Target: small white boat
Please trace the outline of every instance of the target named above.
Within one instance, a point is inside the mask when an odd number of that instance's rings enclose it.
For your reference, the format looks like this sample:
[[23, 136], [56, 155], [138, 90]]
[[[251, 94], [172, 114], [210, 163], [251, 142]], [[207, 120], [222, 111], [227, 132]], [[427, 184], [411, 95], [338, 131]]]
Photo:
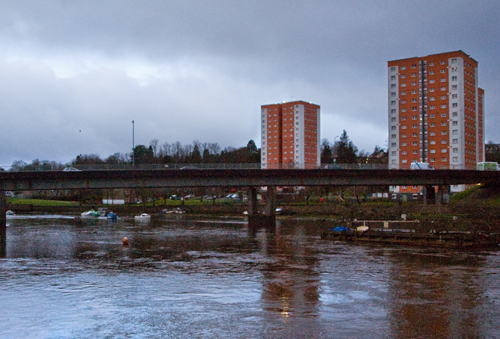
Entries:
[[360, 226], [356, 228], [356, 231], [361, 232], [365, 232], [369, 230], [369, 227], [367, 226]]
[[87, 212], [82, 212], [81, 215], [83, 217], [99, 217], [100, 215], [100, 213], [92, 209], [93, 210], [85, 211]]
[[134, 219], [135, 221], [148, 222], [150, 221], [151, 217], [150, 215], [146, 213], [143, 213], [139, 216], [135, 216]]
[[11, 210], [7, 210], [6, 213], [6, 215], [15, 215], [15, 213]]

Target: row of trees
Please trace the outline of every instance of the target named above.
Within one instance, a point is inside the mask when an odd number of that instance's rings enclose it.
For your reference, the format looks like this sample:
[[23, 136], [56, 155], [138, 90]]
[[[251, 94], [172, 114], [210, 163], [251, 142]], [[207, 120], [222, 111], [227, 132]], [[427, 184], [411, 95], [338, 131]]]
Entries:
[[[127, 154], [117, 153], [103, 159], [97, 154], [88, 154], [78, 155], [70, 164], [75, 165], [110, 164], [129, 164], [133, 162], [136, 164], [167, 163], [260, 163], [261, 150], [257, 148], [254, 141], [250, 140], [245, 147], [238, 148], [230, 147], [223, 148], [216, 143], [202, 143], [196, 140], [192, 144], [184, 145], [179, 142], [171, 143], [165, 143], [160, 146], [158, 139], [152, 139], [148, 146], [142, 145], [137, 145], [132, 152]], [[321, 164], [327, 164], [331, 163], [350, 164], [357, 163], [388, 164], [388, 154], [381, 146], [375, 146], [374, 151], [369, 153], [357, 148], [344, 130], [338, 141], [331, 143], [327, 139], [323, 139], [321, 145]], [[15, 160], [11, 167], [11, 171], [62, 170], [66, 165], [54, 161], [34, 159], [30, 165], [22, 160]], [[486, 161], [500, 163], [500, 147], [487, 147]], [[497, 146], [490, 141], [487, 146]]]
[[359, 151], [347, 134], [348, 133], [344, 130], [339, 139], [332, 144], [327, 139], [323, 139], [321, 146], [321, 164], [336, 163], [346, 164], [363, 163], [367, 163], [388, 164], [388, 154], [380, 146], [375, 146], [374, 152], [370, 154], [364, 151]]
[[[129, 164], [178, 163], [182, 164], [197, 163], [260, 163], [261, 151], [256, 145], [254, 141], [250, 140], [245, 147], [236, 148], [232, 147], [223, 148], [216, 143], [202, 143], [196, 140], [192, 144], [184, 145], [178, 141], [174, 143], [167, 142], [160, 146], [158, 139], [152, 139], [148, 145], [137, 145], [129, 154], [117, 153], [102, 159], [98, 154], [80, 154], [72, 161], [70, 165], [118, 164]], [[377, 146], [371, 155], [357, 148], [344, 130], [339, 139], [332, 144], [325, 138], [321, 144], [321, 163], [325, 164], [332, 163], [342, 163], [346, 164], [359, 163], [387, 163], [387, 154], [381, 147]], [[52, 161], [35, 159], [31, 164], [18, 160], [14, 161], [11, 167], [12, 171], [25, 170], [62, 170], [66, 165]]]
[[249, 141], [246, 147], [237, 148], [227, 147], [223, 149], [216, 143], [201, 143], [195, 140], [193, 144], [183, 145], [179, 142], [171, 143], [166, 143], [159, 147], [157, 139], [153, 139], [148, 146], [142, 145], [136, 145], [131, 154], [126, 154], [116, 153], [105, 159], [101, 159], [98, 154], [81, 155], [77, 156], [73, 163], [74, 165], [97, 164], [125, 164], [130, 163], [141, 164], [164, 163], [166, 164], [173, 163], [256, 163], [260, 162], [260, 151], [253, 140]]

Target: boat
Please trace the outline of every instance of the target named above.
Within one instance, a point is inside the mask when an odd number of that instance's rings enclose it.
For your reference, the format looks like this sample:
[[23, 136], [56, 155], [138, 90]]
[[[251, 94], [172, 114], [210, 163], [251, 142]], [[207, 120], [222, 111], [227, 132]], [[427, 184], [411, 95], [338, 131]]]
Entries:
[[135, 216], [134, 219], [135, 221], [148, 222], [150, 221], [151, 217], [150, 215], [146, 213], [143, 213], [139, 216]]
[[15, 215], [15, 213], [11, 210], [7, 210], [6, 213], [6, 215]]
[[364, 232], [369, 231], [369, 227], [367, 226], [358, 226], [356, 229], [357, 232]]
[[117, 220], [117, 215], [115, 213], [111, 212], [109, 212], [106, 216], [108, 220]]
[[176, 208], [171, 210], [165, 209], [164, 209], [159, 213], [160, 215], [169, 214], [182, 214], [186, 213], [183, 209], [179, 208]]
[[84, 212], [81, 213], [81, 216], [84, 217], [99, 217], [100, 215], [100, 213], [99, 212], [92, 209], [91, 210]]

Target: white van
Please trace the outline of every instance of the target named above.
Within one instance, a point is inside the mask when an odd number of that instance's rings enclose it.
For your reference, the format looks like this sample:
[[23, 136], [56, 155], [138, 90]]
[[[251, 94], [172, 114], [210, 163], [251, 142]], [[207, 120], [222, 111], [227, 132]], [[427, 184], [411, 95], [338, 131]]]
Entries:
[[411, 162], [411, 167], [409, 167], [413, 170], [434, 170], [434, 169], [429, 163], [419, 162], [413, 162], [412, 164]]

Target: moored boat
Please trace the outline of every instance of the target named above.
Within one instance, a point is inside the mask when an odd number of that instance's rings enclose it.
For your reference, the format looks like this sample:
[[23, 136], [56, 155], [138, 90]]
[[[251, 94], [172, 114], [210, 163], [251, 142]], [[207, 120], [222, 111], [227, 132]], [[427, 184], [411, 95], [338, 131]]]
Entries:
[[141, 215], [133, 217], [135, 221], [148, 222], [150, 221], [151, 217], [150, 215], [146, 213], [142, 213]]
[[99, 217], [100, 215], [100, 213], [99, 212], [92, 209], [91, 210], [84, 212], [81, 213], [81, 216], [84, 217]]

